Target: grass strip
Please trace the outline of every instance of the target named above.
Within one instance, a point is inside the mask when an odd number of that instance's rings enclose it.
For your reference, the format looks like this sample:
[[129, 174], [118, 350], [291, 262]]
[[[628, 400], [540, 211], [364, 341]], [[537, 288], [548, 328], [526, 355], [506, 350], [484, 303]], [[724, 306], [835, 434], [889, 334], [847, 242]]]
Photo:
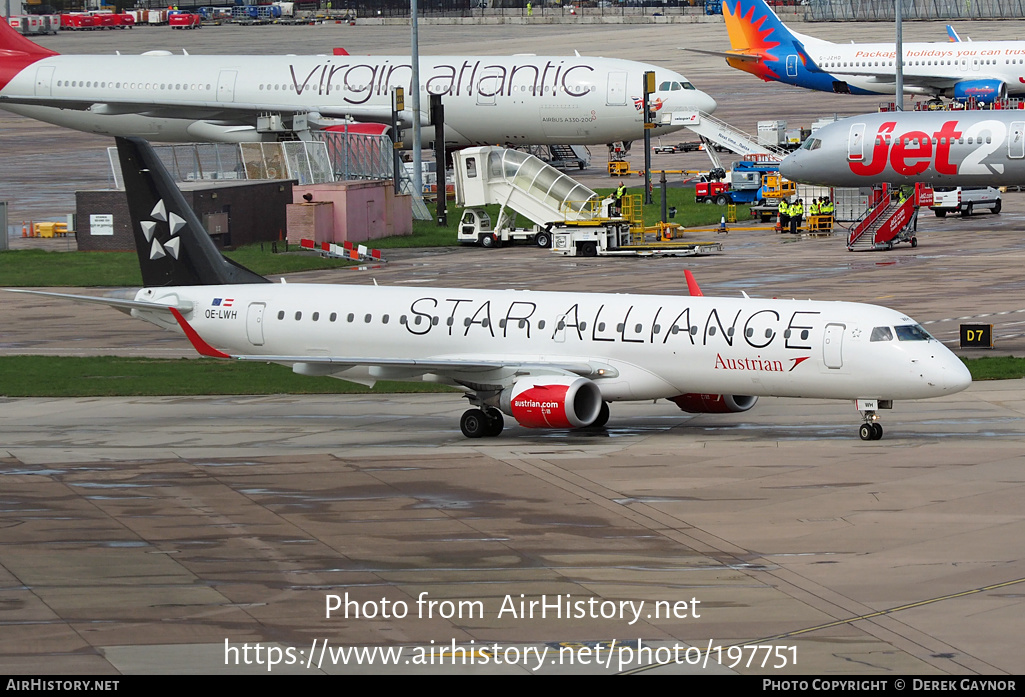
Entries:
[[321, 394], [425, 393], [457, 391], [452, 388], [434, 383], [380, 381], [372, 389], [342, 380], [295, 375], [287, 366], [239, 361], [222, 361], [201, 358], [162, 359], [113, 357], [107, 356], [88, 357], [0, 356], [0, 394], [11, 397], [181, 396], [212, 395]]

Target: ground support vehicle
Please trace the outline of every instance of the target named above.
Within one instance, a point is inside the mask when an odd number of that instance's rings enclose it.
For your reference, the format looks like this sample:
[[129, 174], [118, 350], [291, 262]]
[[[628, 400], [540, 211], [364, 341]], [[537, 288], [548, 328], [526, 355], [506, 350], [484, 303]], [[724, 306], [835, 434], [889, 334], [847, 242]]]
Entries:
[[514, 223], [495, 228], [488, 213], [482, 209], [465, 208], [459, 224], [457, 238], [460, 244], [475, 244], [487, 248], [499, 247], [515, 243], [533, 244], [539, 247], [546, 248], [551, 246], [551, 236], [550, 227], [544, 228], [536, 225], [530, 228], [516, 228]]
[[995, 214], [999, 214], [1002, 207], [1001, 192], [997, 189], [989, 186], [977, 187], [950, 187], [938, 186], [933, 188], [933, 202], [930, 207], [936, 216], [941, 218], [950, 213], [959, 213], [964, 217], [970, 216], [977, 210], [990, 210]]
[[[593, 191], [533, 155], [519, 151], [489, 146], [463, 149], [453, 154], [456, 204], [465, 208], [458, 232], [460, 241], [494, 248], [508, 241], [529, 241], [540, 246], [548, 246], [553, 239], [552, 252], [568, 255], [593, 256], [610, 254], [639, 255], [694, 254], [721, 251], [721, 244], [679, 241], [679, 225], [663, 223], [653, 229], [644, 229], [640, 214], [640, 195], [625, 195], [618, 203], [612, 196], [602, 199]], [[492, 226], [490, 217], [476, 206], [501, 205], [497, 223]], [[522, 215], [534, 223], [534, 228], [524, 229], [515, 227], [516, 214]]]
[[751, 217], [757, 217], [763, 222], [770, 222], [777, 215], [779, 199], [796, 195], [796, 185], [780, 176], [778, 170], [779, 162], [773, 159], [754, 156], [752, 159], [735, 162], [726, 176], [728, 182], [711, 181], [697, 183], [695, 191], [695, 200], [699, 203], [715, 204], [719, 205], [750, 204]]
[[705, 255], [724, 251], [720, 242], [682, 240], [678, 238], [679, 232], [669, 232], [675, 228], [679, 230], [679, 226], [657, 226], [651, 230], [638, 231], [626, 220], [608, 220], [586, 223], [558, 224], [552, 227], [552, 251], [559, 255], [588, 257], [605, 256], [692, 256]]

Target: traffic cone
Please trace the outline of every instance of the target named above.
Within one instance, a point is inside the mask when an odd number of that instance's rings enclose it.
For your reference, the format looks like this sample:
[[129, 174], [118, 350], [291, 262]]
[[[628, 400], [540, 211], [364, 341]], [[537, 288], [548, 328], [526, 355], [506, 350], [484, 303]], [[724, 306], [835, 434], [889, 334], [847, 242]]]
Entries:
[[23, 220], [22, 237], [23, 238], [27, 238], [28, 236], [28, 231], [26, 223]]

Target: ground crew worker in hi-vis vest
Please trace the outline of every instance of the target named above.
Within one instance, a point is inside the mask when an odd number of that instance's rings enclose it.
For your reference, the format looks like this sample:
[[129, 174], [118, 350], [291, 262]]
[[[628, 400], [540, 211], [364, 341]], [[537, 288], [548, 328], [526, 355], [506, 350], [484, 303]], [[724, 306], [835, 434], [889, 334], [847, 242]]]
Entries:
[[778, 205], [778, 220], [780, 233], [784, 233], [788, 231], [790, 217], [789, 212], [790, 204], [786, 198], [781, 198]]
[[[808, 208], [808, 212], [809, 218], [816, 217], [820, 214], [820, 207], [818, 199], [813, 198]], [[813, 225], [817, 223], [817, 221], [813, 221]]]
[[797, 234], [802, 222], [804, 212], [803, 199], [798, 198], [796, 202], [792, 207], [790, 212], [791, 216], [790, 221], [790, 230], [791, 234]]
[[617, 216], [622, 214], [622, 200], [626, 193], [627, 188], [624, 182], [622, 180], [619, 186], [616, 190], [615, 195], [615, 207]]

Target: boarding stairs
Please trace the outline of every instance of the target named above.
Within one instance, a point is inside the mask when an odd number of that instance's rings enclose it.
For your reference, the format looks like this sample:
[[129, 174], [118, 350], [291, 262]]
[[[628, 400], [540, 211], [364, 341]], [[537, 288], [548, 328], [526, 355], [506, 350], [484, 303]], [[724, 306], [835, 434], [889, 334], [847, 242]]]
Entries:
[[590, 164], [590, 153], [584, 146], [570, 145], [552, 145], [548, 147], [550, 155], [549, 164], [559, 169], [577, 168], [582, 170]]
[[871, 251], [892, 249], [895, 244], [906, 241], [916, 248], [917, 211], [914, 196], [902, 201], [892, 200], [885, 188], [880, 198], [850, 230], [847, 246], [849, 251]]
[[781, 148], [758, 143], [756, 138], [700, 110], [672, 112], [663, 117], [662, 124], [675, 125], [682, 125], [699, 135], [706, 145], [705, 149], [715, 167], [721, 167], [713, 147], [708, 147], [709, 143], [723, 147], [750, 160], [755, 155], [765, 156], [780, 161], [789, 153]]
[[465, 148], [454, 153], [456, 205], [462, 208], [495, 204], [502, 206], [496, 230], [501, 229], [502, 221], [511, 219], [504, 209], [508, 208], [542, 227], [557, 222], [581, 222], [598, 218], [601, 212], [600, 200], [597, 194], [539, 158], [524, 152], [492, 146]]

